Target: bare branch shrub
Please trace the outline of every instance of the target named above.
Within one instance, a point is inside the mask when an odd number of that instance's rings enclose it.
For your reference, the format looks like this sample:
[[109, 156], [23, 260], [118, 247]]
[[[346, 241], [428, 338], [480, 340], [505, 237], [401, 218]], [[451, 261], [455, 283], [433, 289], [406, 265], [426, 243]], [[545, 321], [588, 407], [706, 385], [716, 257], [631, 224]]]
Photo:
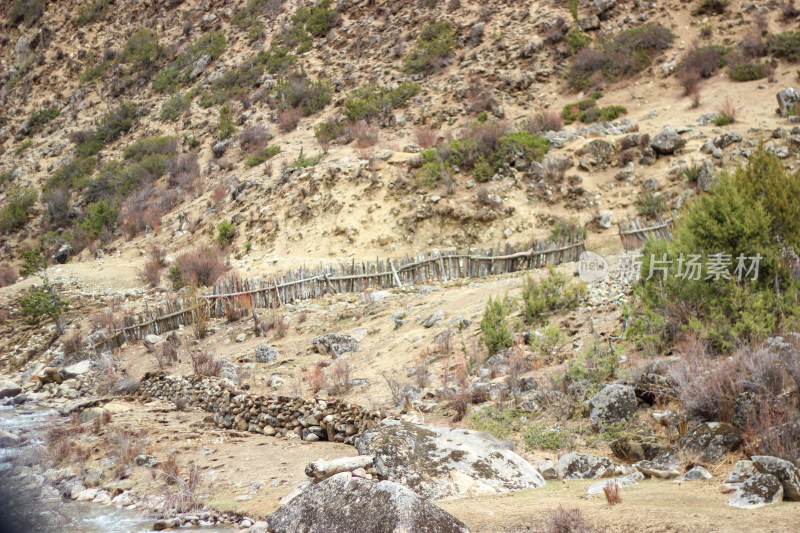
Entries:
[[331, 386], [331, 392], [334, 394], [343, 394], [350, 390], [351, 386], [351, 367], [347, 360], [343, 359], [339, 359], [332, 364], [330, 368], [329, 378], [329, 382]]
[[216, 361], [213, 357], [213, 353], [209, 352], [207, 348], [203, 347], [196, 347], [189, 350], [192, 363], [192, 367], [195, 375], [203, 377], [215, 377], [219, 376], [222, 366], [221, 361]]

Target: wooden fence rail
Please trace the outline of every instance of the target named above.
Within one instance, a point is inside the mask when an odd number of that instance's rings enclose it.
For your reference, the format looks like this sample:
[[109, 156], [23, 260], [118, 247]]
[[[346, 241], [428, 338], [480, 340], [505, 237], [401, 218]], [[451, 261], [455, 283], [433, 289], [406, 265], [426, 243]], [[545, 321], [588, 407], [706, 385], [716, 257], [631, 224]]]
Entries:
[[669, 218], [663, 219], [660, 215], [656, 215], [657, 221], [653, 224], [639, 218], [632, 217], [622, 220], [618, 223], [619, 233], [623, 246], [626, 251], [636, 250], [643, 247], [647, 239], [664, 240], [672, 240], [672, 231], [674, 227], [674, 220], [676, 216]]
[[[275, 308], [300, 300], [319, 298], [329, 294], [361, 292], [464, 278], [474, 278], [508, 273], [577, 261], [585, 248], [581, 232], [555, 241], [534, 241], [531, 245], [508, 245], [485, 249], [434, 251], [413, 257], [405, 256], [401, 259], [366, 262], [341, 262], [337, 265], [322, 264], [312, 271], [304, 267], [287, 273], [278, 278], [241, 279], [234, 277], [217, 284], [210, 293], [199, 297], [208, 302], [210, 316], [224, 316], [230, 306], [253, 308]], [[197, 310], [184, 300], [176, 299], [154, 310], [148, 307], [137, 316], [126, 316], [122, 327], [107, 336], [94, 339], [92, 343], [96, 351], [109, 350], [128, 342], [141, 340], [148, 335], [168, 332], [193, 322], [193, 313]]]

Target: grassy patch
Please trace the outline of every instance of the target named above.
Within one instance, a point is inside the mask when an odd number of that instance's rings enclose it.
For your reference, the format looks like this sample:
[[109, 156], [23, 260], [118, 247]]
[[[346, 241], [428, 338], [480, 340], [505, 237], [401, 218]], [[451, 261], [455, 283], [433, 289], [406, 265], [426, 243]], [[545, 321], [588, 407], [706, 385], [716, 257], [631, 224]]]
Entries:
[[19, 144], [14, 150], [14, 154], [17, 156], [21, 155], [23, 153], [32, 146], [33, 142], [32, 140], [28, 139]]
[[137, 108], [132, 104], [123, 104], [106, 114], [97, 125], [95, 129], [90, 135], [88, 139], [79, 144], [76, 150], [78, 157], [83, 158], [95, 155], [107, 144], [115, 140], [130, 129], [137, 115]]
[[429, 25], [423, 28], [418, 39], [417, 45], [404, 60], [405, 69], [412, 73], [427, 72], [443, 66], [452, 53], [455, 42], [455, 32], [451, 23], [447, 21]]
[[30, 26], [38, 20], [43, 15], [49, 0], [14, 0], [7, 15], [7, 20], [12, 27], [20, 23]]
[[743, 58], [729, 65], [728, 74], [731, 79], [742, 82], [752, 81], [765, 78], [769, 74], [770, 68], [768, 65], [754, 62]]
[[268, 16], [274, 16], [280, 11], [283, 1], [281, 0], [248, 0], [244, 6], [235, 14], [231, 22], [246, 33], [251, 42], [257, 40], [264, 28], [264, 24], [259, 21], [258, 17], [263, 15]]
[[656, 55], [661, 51], [671, 46], [673, 35], [668, 29], [658, 24], [645, 24], [622, 31], [615, 36], [599, 42], [594, 48], [584, 47], [576, 54], [573, 64], [567, 74], [567, 80], [570, 86], [576, 89], [584, 89], [590, 85], [590, 78], [598, 73], [606, 80], [610, 81], [627, 77], [642, 71], [649, 66]]
[[264, 162], [278, 154], [281, 150], [279, 146], [273, 146], [268, 146], [258, 154], [252, 156], [248, 156], [245, 163], [249, 167], [253, 167], [258, 165]]
[[311, 81], [304, 72], [300, 71], [285, 77], [278, 77], [275, 88], [275, 98], [279, 109], [283, 110], [291, 108], [298, 109], [303, 116], [309, 116], [323, 109], [331, 101], [332, 90], [330, 83], [324, 80]]
[[28, 117], [29, 130], [31, 134], [39, 133], [45, 126], [48, 123], [59, 116], [60, 112], [59, 107], [51, 107], [38, 110], [31, 114], [29, 118]]
[[167, 67], [159, 71], [153, 81], [153, 89], [157, 92], [176, 92], [182, 83], [188, 82], [191, 69], [195, 62], [206, 54], [213, 60], [219, 58], [226, 48], [227, 42], [222, 30], [204, 34], [183, 53], [179, 54]]
[[531, 277], [526, 277], [522, 292], [522, 310], [526, 323], [541, 323], [548, 316], [560, 310], [571, 309], [577, 306], [587, 296], [587, 289], [584, 283], [573, 283], [564, 275], [551, 268], [547, 276], [539, 282]]
[[413, 82], [402, 82], [397, 88], [391, 89], [387, 87], [371, 84], [360, 88], [349, 94], [344, 103], [344, 113], [347, 118], [353, 121], [364, 119], [371, 120], [387, 113], [392, 109], [405, 103], [419, 92], [420, 84]]
[[182, 114], [189, 110], [191, 103], [191, 94], [180, 94], [172, 97], [163, 104], [160, 111], [160, 120], [164, 122], [168, 122], [176, 120]]
[[768, 36], [766, 43], [768, 52], [776, 57], [784, 58], [793, 61], [800, 61], [800, 32], [795, 32], [790, 31]]
[[82, 6], [78, 9], [77, 15], [72, 21], [77, 28], [97, 21], [104, 17], [108, 12], [108, 8], [110, 4], [110, 0], [94, 0], [89, 3]]
[[296, 160], [289, 165], [289, 168], [304, 168], [314, 166], [318, 164], [323, 158], [323, 154], [319, 154], [316, 156], [306, 156], [301, 153]]
[[35, 203], [38, 197], [37, 191], [32, 188], [19, 188], [10, 192], [4, 206], [0, 211], [0, 231], [6, 232], [20, 228], [25, 225], [28, 219], [28, 213], [30, 209]]
[[60, 188], [73, 189], [82, 187], [84, 182], [93, 173], [97, 161], [93, 158], [78, 158], [67, 163], [55, 171], [51, 177], [45, 183], [44, 190], [49, 191], [56, 188]]

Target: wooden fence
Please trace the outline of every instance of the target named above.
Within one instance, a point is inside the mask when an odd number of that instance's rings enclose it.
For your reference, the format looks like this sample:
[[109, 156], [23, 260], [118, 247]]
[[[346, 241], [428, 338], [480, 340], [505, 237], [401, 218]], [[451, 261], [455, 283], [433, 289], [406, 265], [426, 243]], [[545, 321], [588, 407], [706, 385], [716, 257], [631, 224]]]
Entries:
[[[209, 315], [223, 317], [230, 306], [246, 308], [276, 308], [299, 300], [312, 299], [331, 294], [360, 292], [423, 284], [435, 281], [444, 281], [461, 278], [475, 278], [508, 273], [576, 261], [585, 248], [581, 233], [556, 241], [536, 241], [528, 245], [498, 245], [495, 249], [434, 251], [414, 257], [406, 256], [398, 260], [377, 260], [373, 262], [342, 262], [338, 264], [322, 264], [314, 270], [302, 268], [287, 273], [279, 278], [229, 279], [215, 286], [210, 294], [199, 296], [209, 302]], [[124, 326], [109, 336], [92, 342], [95, 349], [101, 351], [120, 346], [124, 343], [142, 339], [148, 334], [161, 334], [192, 323], [192, 316], [196, 309], [183, 300], [176, 300], [153, 311], [148, 308], [137, 317], [126, 317]]]
[[618, 223], [619, 233], [623, 246], [626, 251], [641, 249], [648, 238], [659, 240], [672, 240], [672, 232], [675, 216], [664, 220], [660, 215], [656, 215], [656, 222], [653, 224], [639, 218], [632, 217], [622, 220]]

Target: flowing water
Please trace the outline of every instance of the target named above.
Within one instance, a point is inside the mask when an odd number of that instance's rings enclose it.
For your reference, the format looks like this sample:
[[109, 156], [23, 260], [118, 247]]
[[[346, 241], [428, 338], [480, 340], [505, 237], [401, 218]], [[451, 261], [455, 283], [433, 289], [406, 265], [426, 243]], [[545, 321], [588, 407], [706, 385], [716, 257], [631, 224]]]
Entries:
[[[114, 507], [89, 503], [68, 502], [63, 506], [67, 516], [68, 525], [62, 531], [73, 533], [135, 533], [152, 531], [153, 520], [140, 511], [119, 509]], [[51, 410], [15, 409], [0, 406], [0, 430], [15, 432], [20, 429], [34, 430], [40, 428], [57, 413]], [[0, 467], [15, 455], [26, 453], [31, 447], [39, 445], [41, 441], [29, 440], [23, 448], [0, 448]], [[179, 531], [202, 531], [224, 533], [238, 532], [238, 528], [231, 526], [221, 526], [217, 527], [181, 527]]]

